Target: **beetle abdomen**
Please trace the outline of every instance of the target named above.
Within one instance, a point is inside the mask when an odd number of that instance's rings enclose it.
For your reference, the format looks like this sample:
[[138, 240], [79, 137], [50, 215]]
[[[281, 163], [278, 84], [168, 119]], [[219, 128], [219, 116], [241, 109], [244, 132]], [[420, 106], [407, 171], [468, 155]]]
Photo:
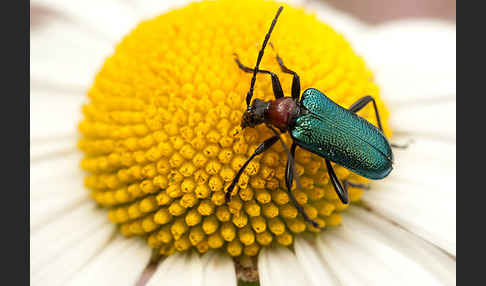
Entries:
[[364, 119], [336, 104], [321, 92], [315, 89], [308, 89], [303, 94], [300, 103], [302, 108], [306, 109], [307, 113], [299, 116], [294, 127], [290, 133], [298, 145], [310, 151], [326, 158], [362, 176], [372, 179], [381, 179], [387, 176], [392, 170], [393, 157], [390, 145], [379, 129]]

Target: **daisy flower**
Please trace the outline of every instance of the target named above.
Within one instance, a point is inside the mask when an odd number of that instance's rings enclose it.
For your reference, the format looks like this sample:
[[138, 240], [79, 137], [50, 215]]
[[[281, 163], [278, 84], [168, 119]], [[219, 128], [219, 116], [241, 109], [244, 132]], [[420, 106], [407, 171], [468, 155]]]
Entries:
[[[322, 227], [317, 229], [302, 219], [283, 188], [286, 153], [278, 144], [251, 162], [238, 183], [239, 192], [226, 204], [223, 192], [255, 147], [272, 133], [264, 127], [240, 129], [240, 122], [251, 75], [237, 69], [233, 55], [252, 67], [264, 36], [279, 4], [271, 1], [206, 1], [188, 4], [184, 1], [86, 1], [32, 0], [31, 5], [37, 17], [31, 28], [31, 88], [30, 269], [32, 285], [237, 285], [239, 280], [269, 285], [454, 285], [456, 281], [455, 69], [455, 25], [431, 20], [402, 20], [371, 27], [318, 1], [288, 1], [271, 38], [275, 49], [267, 49], [261, 67], [278, 73], [285, 94], [290, 94], [291, 77], [281, 72], [275, 59], [276, 51], [301, 77], [302, 89], [315, 87], [346, 108], [365, 94], [376, 98], [386, 134], [395, 143], [413, 142], [405, 149], [395, 149], [395, 168], [387, 179], [371, 182], [336, 165], [338, 178], [369, 185], [369, 189], [349, 188], [351, 205], [342, 205], [330, 184], [323, 159], [298, 148], [295, 165], [303, 188], [292, 190], [308, 215]], [[254, 97], [269, 100], [273, 95], [268, 77], [258, 76]], [[372, 107], [358, 113], [376, 125]]]

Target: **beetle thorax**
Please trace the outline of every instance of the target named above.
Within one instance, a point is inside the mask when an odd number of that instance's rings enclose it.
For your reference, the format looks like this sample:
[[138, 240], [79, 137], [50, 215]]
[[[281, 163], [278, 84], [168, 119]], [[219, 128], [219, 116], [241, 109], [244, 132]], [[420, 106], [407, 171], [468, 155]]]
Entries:
[[283, 97], [275, 100], [266, 102], [258, 99], [254, 100], [252, 105], [243, 114], [241, 126], [242, 128], [253, 127], [262, 123], [267, 123], [279, 128], [283, 132], [287, 131], [294, 121], [299, 112], [299, 108], [295, 100], [290, 97]]
[[276, 101], [271, 101], [266, 116], [266, 121], [271, 124], [278, 128], [283, 132], [287, 131], [293, 124], [299, 112], [299, 106], [293, 98], [289, 97], [284, 97], [274, 100]]

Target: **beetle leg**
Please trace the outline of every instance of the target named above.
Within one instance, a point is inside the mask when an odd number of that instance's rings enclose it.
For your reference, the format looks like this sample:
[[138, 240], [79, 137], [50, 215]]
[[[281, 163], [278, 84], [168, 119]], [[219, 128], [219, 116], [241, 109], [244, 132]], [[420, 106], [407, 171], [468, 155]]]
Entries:
[[334, 171], [332, 166], [329, 160], [325, 159], [328, 172], [329, 175], [334, 188], [340, 199], [343, 204], [348, 204], [349, 202], [348, 194], [347, 189], [342, 186]]
[[[369, 102], [373, 102], [373, 105], [379, 129], [383, 132], [383, 130], [378, 110], [376, 103], [373, 97], [369, 96], [362, 97], [350, 106], [348, 110], [349, 110], [354, 113], [358, 112], [359, 111], [366, 106]], [[409, 145], [412, 142], [408, 142], [404, 144], [403, 145], [391, 143], [390, 145], [395, 148], [402, 149], [406, 149]]]
[[[271, 76], [272, 82], [272, 86], [275, 98], [280, 98], [284, 96], [284, 94], [278, 77], [276, 74], [266, 70], [258, 70], [257, 73], [261, 73], [268, 74]], [[238, 64], [239, 68], [248, 73], [253, 73], [253, 69], [242, 64], [239, 60], [238, 56], [235, 53], [235, 62]]]
[[369, 185], [363, 184], [359, 184], [351, 182], [347, 180], [343, 180], [343, 185], [346, 190], [347, 190], [349, 186], [353, 187], [358, 188], [369, 190], [370, 189]]
[[358, 112], [359, 111], [363, 108], [370, 102], [372, 102], [374, 108], [377, 121], [379, 129], [383, 132], [383, 130], [378, 110], [376, 103], [373, 97], [372, 97], [368, 95], [359, 99], [349, 107], [349, 110], [354, 113]]
[[410, 144], [413, 143], [413, 140], [409, 140], [409, 141], [403, 144], [399, 144], [393, 143], [389, 144], [394, 148], [401, 149], [407, 149]]
[[258, 146], [254, 152], [247, 160], [240, 169], [230, 185], [227, 190], [225, 197], [226, 202], [229, 202], [231, 197], [232, 192], [235, 186], [243, 172], [251, 160], [256, 156], [264, 152], [271, 147], [274, 143], [278, 141], [279, 137], [280, 136], [274, 136], [266, 140]]
[[293, 181], [293, 173], [295, 169], [294, 161], [294, 157], [295, 151], [297, 145], [293, 142], [290, 152], [286, 167], [286, 172], [285, 177], [288, 194], [295, 207], [296, 207], [298, 211], [303, 217], [306, 222], [308, 222], [317, 228], [320, 228], [319, 224], [313, 220], [309, 218], [304, 209], [297, 201], [291, 190], [292, 185]]
[[[290, 74], [294, 75], [293, 76], [292, 86], [291, 89], [292, 89], [291, 93], [292, 97], [295, 101], [299, 99], [301, 86], [300, 85], [300, 79], [297, 73], [289, 69], [284, 65], [283, 61], [280, 56], [276, 52], [276, 57], [279, 64], [281, 68], [282, 72]], [[270, 42], [270, 46], [275, 49], [272, 43], [273, 42]]]

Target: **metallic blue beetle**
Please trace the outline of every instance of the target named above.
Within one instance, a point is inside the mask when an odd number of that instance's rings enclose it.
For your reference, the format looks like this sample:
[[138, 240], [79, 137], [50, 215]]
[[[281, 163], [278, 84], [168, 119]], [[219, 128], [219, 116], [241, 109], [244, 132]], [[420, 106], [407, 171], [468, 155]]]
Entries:
[[[264, 152], [280, 139], [280, 134], [274, 127], [278, 129], [283, 133], [288, 131], [293, 141], [288, 156], [285, 178], [289, 196], [293, 203], [306, 221], [318, 228], [317, 223], [308, 217], [303, 208], [296, 200], [291, 191], [292, 182], [295, 171], [294, 162], [295, 150], [297, 146], [316, 154], [324, 158], [331, 181], [341, 201], [345, 204], [349, 203], [347, 187], [355, 184], [345, 181], [342, 186], [334, 171], [330, 161], [336, 163], [364, 177], [371, 179], [382, 179], [392, 171], [393, 157], [391, 146], [383, 135], [383, 131], [375, 100], [370, 96], [366, 96], [360, 99], [348, 109], [341, 107], [321, 92], [312, 88], [305, 90], [299, 101], [300, 89], [300, 80], [297, 74], [285, 66], [281, 58], [277, 54], [276, 58], [283, 72], [293, 75], [291, 98], [284, 96], [278, 76], [270, 71], [259, 70], [259, 65], [271, 33], [283, 8], [280, 7], [266, 35], [254, 69], [244, 66], [236, 56], [235, 60], [241, 70], [253, 74], [250, 87], [246, 100], [248, 108], [243, 115], [241, 128], [252, 127], [265, 123], [276, 135], [261, 143], [240, 169], [228, 189], [226, 195], [226, 201], [230, 200], [232, 192], [241, 175], [248, 164], [254, 157]], [[271, 75], [273, 90], [276, 100], [265, 102], [256, 98], [250, 106], [257, 72]], [[373, 103], [378, 124], [378, 128], [355, 113], [371, 102]]]

